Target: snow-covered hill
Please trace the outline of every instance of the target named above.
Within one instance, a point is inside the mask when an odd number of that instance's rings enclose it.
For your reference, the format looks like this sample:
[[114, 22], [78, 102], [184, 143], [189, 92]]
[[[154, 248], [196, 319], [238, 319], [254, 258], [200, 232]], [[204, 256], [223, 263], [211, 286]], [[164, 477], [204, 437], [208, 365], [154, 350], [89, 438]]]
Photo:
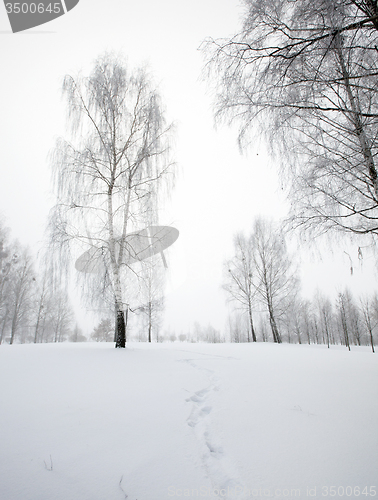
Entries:
[[370, 498], [376, 495], [378, 460], [377, 420], [378, 412], [377, 384], [378, 374], [377, 356], [367, 348], [353, 348], [351, 353], [344, 347], [260, 344], [129, 344], [126, 350], [115, 350], [112, 344], [0, 345], [0, 499], [5, 500], [162, 500], [173, 498], [218, 498], [235, 499], [254, 498]]

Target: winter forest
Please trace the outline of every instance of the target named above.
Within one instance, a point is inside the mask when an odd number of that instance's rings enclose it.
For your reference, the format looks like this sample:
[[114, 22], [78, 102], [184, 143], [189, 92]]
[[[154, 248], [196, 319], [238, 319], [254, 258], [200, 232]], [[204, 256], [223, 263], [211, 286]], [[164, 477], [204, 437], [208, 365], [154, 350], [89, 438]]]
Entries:
[[[164, 276], [161, 269], [159, 274], [152, 267], [139, 281], [140, 288], [135, 288], [148, 304], [129, 314], [132, 319], [128, 323], [128, 339], [135, 341], [171, 342], [178, 341], [219, 343], [224, 342], [278, 342], [320, 344], [339, 344], [349, 346], [370, 345], [373, 352], [378, 323], [378, 295], [355, 297], [350, 289], [342, 290], [334, 301], [320, 292], [310, 300], [301, 298], [299, 279], [296, 274], [296, 269], [285, 244], [285, 237], [267, 221], [260, 219], [255, 222], [253, 232], [247, 237], [243, 234], [234, 235], [235, 256], [224, 262], [224, 280], [222, 286], [225, 292], [225, 299], [231, 302], [234, 309], [223, 332], [216, 329], [210, 325], [204, 326], [195, 321], [191, 332], [183, 333], [161, 331], [161, 323], [164, 312]], [[64, 282], [58, 288], [51, 280], [51, 273], [47, 270], [38, 269], [38, 264], [29, 249], [18, 242], [10, 240], [10, 231], [1, 227], [1, 265], [0, 302], [1, 306], [0, 341], [6, 343], [81, 342], [89, 340], [99, 342], [114, 342], [114, 310], [109, 306], [110, 313], [99, 320], [88, 339], [75, 322], [75, 315]]]
[[0, 45], [2, 49], [1, 107], [0, 252], [0, 499], [9, 500], [162, 500], [181, 498], [240, 500], [335, 498], [369, 499], [377, 496], [378, 444], [377, 435], [378, 237], [378, 9], [377, 0], [167, 0], [138, 2], [130, 0], [66, 0], [48, 5], [50, 14], [64, 6], [56, 18], [17, 33], [10, 31], [9, 8], [35, 9], [35, 16], [47, 3], [11, 2], [0, 4]]
[[[302, 296], [298, 248], [304, 253], [325, 237], [341, 248], [348, 237], [361, 266], [366, 252], [376, 258], [378, 177], [376, 163], [377, 146], [376, 47], [378, 26], [376, 2], [368, 0], [323, 1], [314, 6], [305, 1], [245, 1], [241, 31], [230, 38], [204, 39], [200, 47], [203, 59], [203, 79], [212, 91], [215, 122], [237, 127], [239, 147], [247, 152], [252, 141], [264, 141], [275, 164], [290, 208], [286, 218], [274, 219], [263, 214], [251, 214], [249, 232], [234, 231], [232, 258], [224, 256], [222, 287], [229, 314], [223, 330], [199, 323], [195, 317], [189, 331], [172, 331], [163, 327], [167, 264], [163, 251], [147, 252], [156, 244], [162, 247], [165, 233], [152, 244], [150, 231], [160, 226], [159, 213], [175, 187], [178, 166], [174, 156], [175, 124], [169, 121], [163, 99], [147, 67], [130, 68], [123, 55], [107, 52], [99, 56], [87, 75], [65, 75], [61, 91], [67, 113], [65, 137], [58, 138], [50, 151], [49, 162], [55, 199], [46, 222], [46, 246], [37, 253], [12, 240], [10, 230], [3, 221], [0, 227], [0, 343], [83, 341], [116, 341], [116, 347], [124, 347], [126, 339], [139, 341], [242, 342], [274, 342], [358, 345], [370, 345], [373, 352], [378, 322], [378, 293], [357, 293], [347, 287], [330, 296], [318, 289], [312, 298]], [[75, 278], [82, 300], [97, 319], [92, 331], [83, 334], [74, 317], [69, 291]], [[355, 265], [347, 252], [352, 273]]]

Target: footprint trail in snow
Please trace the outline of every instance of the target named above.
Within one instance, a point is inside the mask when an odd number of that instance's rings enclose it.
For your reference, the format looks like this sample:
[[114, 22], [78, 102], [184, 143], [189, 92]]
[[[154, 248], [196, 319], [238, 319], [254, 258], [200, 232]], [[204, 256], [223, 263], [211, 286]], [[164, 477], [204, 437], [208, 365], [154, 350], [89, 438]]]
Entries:
[[205, 373], [208, 380], [208, 385], [192, 394], [185, 401], [192, 404], [191, 412], [187, 420], [187, 424], [192, 428], [199, 446], [200, 459], [213, 488], [213, 493], [219, 492], [219, 497], [225, 499], [241, 500], [246, 497], [243, 495], [244, 487], [238, 478], [238, 474], [236, 468], [230, 459], [226, 455], [218, 438], [214, 433], [212, 427], [211, 413], [213, 409], [211, 398], [214, 393], [220, 390], [220, 379], [215, 375], [214, 371], [199, 365], [199, 360], [189, 359], [182, 360], [187, 363], [195, 369], [200, 370]]

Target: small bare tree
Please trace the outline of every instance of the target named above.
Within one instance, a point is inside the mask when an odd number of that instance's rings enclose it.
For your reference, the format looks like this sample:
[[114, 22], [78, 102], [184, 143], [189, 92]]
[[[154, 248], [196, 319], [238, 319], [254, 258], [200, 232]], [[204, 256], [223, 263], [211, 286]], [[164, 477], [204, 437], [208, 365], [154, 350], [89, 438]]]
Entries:
[[56, 290], [51, 304], [51, 317], [50, 324], [53, 342], [61, 342], [65, 340], [69, 334], [74, 319], [74, 315], [72, 307], [69, 301], [68, 295], [65, 290]]
[[302, 337], [304, 329], [303, 326], [303, 301], [299, 295], [294, 297], [287, 306], [283, 315], [282, 322], [285, 328], [287, 340], [290, 344], [292, 342], [302, 344]]
[[[164, 186], [169, 188], [173, 172], [168, 156], [171, 127], [166, 125], [161, 99], [144, 68], [131, 73], [122, 59], [106, 54], [95, 62], [94, 68], [89, 77], [64, 77], [63, 92], [67, 100], [68, 118], [72, 133], [72, 142], [62, 139], [58, 141], [53, 159], [54, 177], [58, 200], [51, 214], [50, 225], [53, 246], [68, 255], [72, 242], [80, 243], [82, 249], [89, 249], [86, 277], [91, 300], [96, 295], [100, 301], [106, 292], [112, 297], [116, 315], [116, 347], [125, 347], [125, 310], [128, 306], [127, 292], [122, 285], [127, 282], [127, 272], [133, 272], [128, 263], [128, 256], [134, 252], [128, 243], [127, 235], [143, 220], [156, 220], [156, 209]], [[94, 259], [101, 264], [93, 266]], [[76, 252], [81, 248], [77, 244]]]
[[249, 332], [249, 328], [248, 321], [246, 321], [246, 315], [239, 311], [237, 311], [228, 317], [228, 327], [229, 335], [231, 342], [237, 343], [246, 342], [250, 333]]
[[333, 311], [332, 304], [329, 298], [324, 296], [318, 292], [315, 298], [315, 302], [318, 313], [320, 323], [323, 334], [323, 343], [327, 343], [328, 349], [330, 346], [330, 342], [334, 343], [333, 336]]
[[338, 312], [339, 326], [341, 342], [350, 350], [350, 342], [352, 331], [351, 327], [350, 314], [350, 303], [352, 299], [350, 293], [348, 289], [343, 292], [338, 294], [338, 296], [336, 304]]
[[103, 318], [95, 328], [91, 334], [91, 339], [97, 342], [111, 342], [113, 339], [112, 331], [114, 327], [111, 320], [108, 318]]
[[253, 342], [257, 342], [253, 319], [253, 311], [255, 306], [257, 290], [256, 277], [253, 249], [250, 238], [247, 238], [244, 234], [240, 233], [234, 237], [234, 244], [235, 254], [233, 258], [225, 263], [224, 270], [225, 277], [223, 287], [228, 294], [230, 300], [236, 302], [239, 308], [248, 314], [249, 326], [247, 337], [249, 343], [251, 335]]
[[147, 327], [147, 336], [148, 342], [152, 342], [152, 331], [156, 332], [156, 337], [158, 337], [158, 332], [161, 325], [162, 314], [164, 310], [164, 297], [165, 275], [161, 266], [157, 261], [157, 259], [152, 259], [142, 263], [142, 271], [140, 283], [140, 301], [144, 305], [138, 308], [142, 314], [143, 322]]
[[72, 342], [86, 342], [87, 340], [87, 338], [83, 333], [78, 324], [76, 324], [69, 338], [69, 341]]
[[0, 224], [0, 345], [2, 342], [8, 325], [10, 313], [10, 283], [11, 285], [10, 277], [12, 266], [14, 262], [13, 255], [13, 250], [8, 242], [8, 231]]
[[50, 278], [52, 273], [45, 267], [40, 278], [37, 278], [36, 283], [36, 291], [33, 300], [33, 307], [35, 316], [34, 339], [34, 344], [42, 341], [45, 326], [47, 317], [49, 315], [52, 296], [52, 284]]
[[10, 279], [11, 280], [9, 292], [10, 292], [11, 303], [10, 310], [10, 321], [11, 325], [10, 330], [10, 344], [13, 344], [14, 341], [19, 329], [22, 324], [28, 321], [29, 316], [31, 309], [31, 300], [32, 290], [35, 280], [33, 265], [31, 257], [26, 249], [20, 250], [19, 253], [15, 253], [12, 258], [13, 262]]
[[374, 331], [378, 325], [378, 299], [376, 294], [372, 299], [365, 297], [360, 300], [360, 305], [366, 327], [368, 332], [370, 345], [373, 353], [375, 352], [374, 345]]

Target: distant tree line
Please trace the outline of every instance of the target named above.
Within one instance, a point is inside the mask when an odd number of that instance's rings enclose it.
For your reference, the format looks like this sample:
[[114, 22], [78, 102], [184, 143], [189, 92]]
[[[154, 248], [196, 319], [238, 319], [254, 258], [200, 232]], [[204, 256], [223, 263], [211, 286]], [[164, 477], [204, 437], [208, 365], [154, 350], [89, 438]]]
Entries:
[[[158, 342], [200, 342], [211, 343], [234, 342], [238, 343], [251, 342], [264, 342], [310, 344], [344, 345], [349, 349], [353, 346], [371, 346], [373, 353], [378, 327], [378, 293], [362, 297], [354, 297], [351, 291], [347, 288], [340, 292], [333, 300], [319, 290], [312, 299], [304, 298], [301, 294], [298, 267], [288, 249], [284, 232], [278, 223], [260, 217], [255, 219], [250, 234], [237, 233], [234, 238], [234, 256], [224, 262], [223, 288], [226, 293], [227, 301], [234, 307], [223, 333], [210, 324], [203, 326], [196, 322], [190, 330], [178, 333], [170, 330], [160, 332], [159, 314], [150, 322], [149, 308], [140, 307], [130, 324], [129, 339], [135, 341], [151, 341], [151, 326], [154, 333], [152, 340]], [[113, 322], [103, 319], [90, 336], [93, 341], [112, 341]]]
[[251, 234], [247, 236], [241, 233], [236, 235], [234, 241], [234, 257], [225, 262], [223, 289], [224, 287], [229, 301], [235, 304], [235, 313], [229, 319], [229, 337], [232, 342], [267, 341], [295, 343], [340, 344], [346, 345], [350, 349], [350, 345], [371, 345], [374, 353], [374, 338], [378, 325], [378, 294], [356, 300], [348, 288], [338, 294], [334, 302], [319, 291], [312, 301], [300, 296], [300, 283], [293, 260], [287, 250], [284, 234], [277, 225], [258, 217], [255, 221]]
[[[76, 342], [87, 341], [87, 338], [77, 324], [67, 289], [62, 284], [58, 285], [53, 281], [53, 273], [45, 258], [39, 265], [28, 248], [10, 238], [10, 230], [0, 222], [0, 344], [61, 342], [65, 341]], [[161, 292], [161, 278], [155, 275], [159, 272], [153, 265], [149, 265], [143, 274], [143, 278], [139, 279], [137, 284], [133, 283], [135, 297], [145, 305], [129, 311], [131, 318], [128, 331], [131, 340], [144, 341], [160, 341], [165, 338], [159, 334], [164, 306], [164, 298]], [[89, 339], [98, 342], [114, 342], [114, 312], [112, 318], [102, 318], [90, 334]]]
[[[344, 345], [349, 349], [353, 346], [371, 346], [373, 353], [378, 329], [378, 293], [364, 299], [354, 297], [349, 289], [345, 288], [333, 301], [325, 295], [317, 292], [313, 299], [308, 299], [297, 297], [288, 310], [278, 318], [278, 325], [282, 342], [304, 344]], [[228, 325], [228, 336], [231, 342], [248, 342], [248, 319], [241, 311], [236, 310], [229, 316]], [[268, 342], [273, 340], [267, 314], [257, 312], [258, 321], [256, 331], [257, 341]]]
[[[228, 299], [236, 306], [223, 333], [211, 325], [203, 326], [196, 322], [190, 331], [177, 333], [170, 331], [161, 331], [161, 304], [157, 295], [150, 308], [142, 307], [130, 313], [133, 319], [130, 323], [129, 340], [140, 341], [173, 342], [177, 341], [217, 343], [226, 342], [281, 342], [305, 344], [317, 344], [355, 346], [370, 345], [373, 351], [378, 327], [378, 294], [357, 298], [346, 288], [333, 301], [319, 291], [311, 300], [301, 297], [300, 284], [293, 261], [287, 249], [284, 235], [273, 223], [260, 218], [256, 220], [250, 235], [236, 234], [234, 241], [234, 257], [225, 262], [223, 287]], [[5, 343], [80, 342], [87, 340], [76, 323], [72, 307], [66, 290], [53, 285], [48, 267], [40, 271], [28, 248], [10, 239], [9, 229], [0, 224], [0, 344]], [[91, 334], [90, 340], [100, 342], [114, 342], [114, 318], [102, 318]]]
[[60, 287], [53, 286], [50, 278], [51, 274], [46, 267], [43, 271], [38, 271], [37, 264], [28, 248], [10, 239], [10, 231], [0, 223], [0, 343], [24, 343], [61, 342], [68, 339], [75, 341], [82, 341], [86, 339], [75, 324], [73, 311], [68, 298], [67, 291]]
[[[152, 342], [185, 342], [196, 343], [200, 342], [209, 343], [223, 343], [229, 341], [227, 336], [219, 330], [215, 328], [210, 324], [202, 326], [197, 320], [189, 331], [177, 333], [169, 329], [161, 331], [159, 323], [153, 322], [153, 333]], [[128, 340], [136, 342], [150, 342], [149, 337], [149, 331], [146, 322], [148, 315], [146, 312], [142, 313], [139, 318], [132, 318], [137, 320], [131, 322], [131, 326], [128, 330]], [[90, 340], [98, 342], [113, 342], [114, 321], [108, 318], [103, 318], [90, 334]]]

